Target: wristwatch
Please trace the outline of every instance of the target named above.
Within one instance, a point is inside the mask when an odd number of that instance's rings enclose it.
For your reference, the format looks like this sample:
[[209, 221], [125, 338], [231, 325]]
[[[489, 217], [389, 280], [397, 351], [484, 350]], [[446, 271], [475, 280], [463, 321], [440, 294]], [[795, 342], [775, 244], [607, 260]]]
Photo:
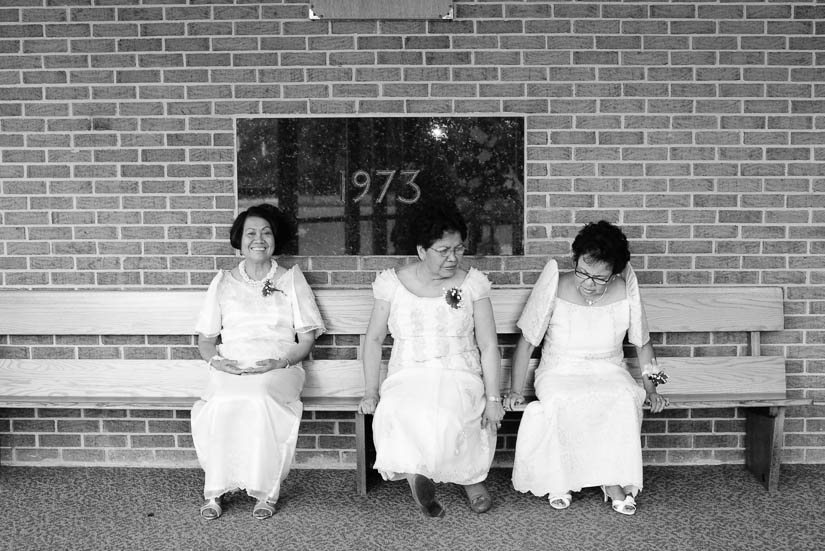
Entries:
[[212, 362], [215, 361], [219, 361], [225, 359], [219, 354], [214, 354], [208, 361], [208, 363], [210, 367], [214, 367]]

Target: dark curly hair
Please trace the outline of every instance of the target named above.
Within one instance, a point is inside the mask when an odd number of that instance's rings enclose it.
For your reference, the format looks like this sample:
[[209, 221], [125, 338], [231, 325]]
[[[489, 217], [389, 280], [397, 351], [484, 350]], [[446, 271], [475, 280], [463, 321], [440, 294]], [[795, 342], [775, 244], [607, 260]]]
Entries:
[[573, 260], [576, 264], [579, 258], [583, 257], [611, 264], [613, 274], [622, 273], [629, 261], [631, 256], [626, 237], [620, 228], [606, 221], [602, 221], [588, 223], [582, 228], [572, 243]]
[[443, 237], [444, 233], [450, 232], [460, 233], [462, 241], [466, 240], [468, 233], [467, 225], [460, 211], [451, 203], [432, 203], [427, 205], [421, 205], [414, 220], [415, 245], [427, 249], [435, 242]]
[[248, 217], [256, 217], [264, 219], [269, 225], [273, 232], [274, 236], [274, 254], [281, 254], [295, 236], [294, 224], [282, 211], [273, 205], [264, 203], [250, 207], [239, 214], [234, 221], [230, 229], [230, 243], [232, 247], [241, 250], [243, 230], [245, 222]]

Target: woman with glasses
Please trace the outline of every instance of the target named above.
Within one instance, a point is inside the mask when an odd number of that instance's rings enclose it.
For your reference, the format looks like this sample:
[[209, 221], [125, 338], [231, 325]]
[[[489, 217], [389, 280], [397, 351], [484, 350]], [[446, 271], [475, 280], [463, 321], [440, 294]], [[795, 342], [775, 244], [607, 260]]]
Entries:
[[[445, 513], [435, 496], [435, 482], [463, 485], [472, 511], [483, 513], [491, 508], [492, 500], [484, 485], [495, 451], [496, 433], [504, 413], [500, 399], [499, 375], [500, 359], [490, 295], [491, 284], [485, 275], [476, 269], [461, 267], [468, 227], [454, 208], [422, 209], [416, 225], [417, 260], [398, 269], [389, 269], [379, 274], [373, 285], [375, 300], [371, 319], [365, 337], [363, 355], [366, 389], [359, 406], [360, 413], [374, 414], [373, 435], [376, 452], [375, 467], [385, 480], [408, 480], [414, 500], [425, 516], [440, 517]], [[389, 331], [393, 336], [393, 345], [386, 378], [379, 388], [382, 345]]]
[[[518, 433], [513, 472], [513, 484], [516, 490], [541, 497], [548, 496], [550, 505], [556, 509], [565, 509], [571, 504], [572, 494], [586, 487], [601, 486], [604, 498], [618, 514], [631, 515], [636, 511], [635, 497], [642, 488], [642, 455], [640, 435], [644, 404], [647, 400], [653, 413], [661, 412], [668, 402], [656, 392], [655, 374], [659, 374], [635, 275], [629, 264], [630, 254], [626, 237], [619, 228], [605, 221], [585, 225], [572, 244], [573, 271], [560, 274], [555, 260], [548, 262], [533, 290], [518, 323], [522, 333], [514, 353], [510, 392], [503, 401], [506, 411], [524, 402], [523, 391], [533, 350], [543, 343], [540, 363], [535, 374], [536, 400], [525, 409]], [[634, 346], [644, 373], [643, 387], [638, 385], [623, 363], [623, 342], [625, 335]]]

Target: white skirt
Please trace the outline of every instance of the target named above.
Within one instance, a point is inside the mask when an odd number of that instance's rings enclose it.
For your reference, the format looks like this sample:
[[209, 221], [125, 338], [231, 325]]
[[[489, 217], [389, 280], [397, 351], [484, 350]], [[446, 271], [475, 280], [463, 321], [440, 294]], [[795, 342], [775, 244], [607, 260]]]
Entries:
[[193, 439], [199, 461], [205, 473], [204, 497], [210, 500], [235, 489], [245, 489], [249, 496], [274, 502], [279, 498], [281, 482], [286, 478], [294, 457], [302, 411], [300, 396], [305, 377], [304, 370], [300, 366], [287, 369], [279, 369], [258, 375], [237, 376], [218, 371], [212, 371], [207, 389], [202, 399], [193, 406], [191, 422]]
[[634, 495], [642, 488], [642, 456], [640, 435], [645, 393], [624, 368], [608, 361], [581, 360], [537, 371], [535, 384], [538, 401], [530, 403], [524, 411], [518, 432], [512, 479], [515, 490], [542, 496], [553, 496], [580, 490], [585, 487], [618, 485]]
[[482, 380], [478, 375], [464, 370], [419, 367], [401, 370], [387, 377], [381, 388], [381, 397], [373, 419], [373, 435], [376, 451], [375, 467], [385, 480], [399, 480], [407, 474], [420, 474], [439, 482], [448, 482], [465, 485], [480, 482], [486, 479], [495, 452], [496, 432], [495, 427], [481, 428], [481, 420], [486, 404]]

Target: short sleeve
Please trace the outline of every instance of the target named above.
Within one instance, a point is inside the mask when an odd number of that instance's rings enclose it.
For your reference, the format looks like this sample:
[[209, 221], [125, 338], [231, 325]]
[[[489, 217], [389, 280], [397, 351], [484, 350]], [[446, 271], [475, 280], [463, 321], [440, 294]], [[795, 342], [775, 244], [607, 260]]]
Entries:
[[382, 300], [388, 302], [392, 302], [392, 298], [400, 282], [393, 269], [387, 269], [378, 274], [372, 285], [374, 298], [377, 300]]
[[211, 282], [207, 290], [206, 295], [197, 319], [195, 327], [195, 332], [209, 338], [217, 337], [221, 332], [222, 322], [221, 312], [218, 295], [218, 289], [226, 271], [221, 270], [216, 275]]
[[558, 267], [556, 261], [551, 259], [545, 266], [537, 282], [533, 288], [517, 324], [528, 343], [535, 347], [540, 345], [548, 328], [550, 319], [554, 308], [559, 279]]
[[297, 334], [298, 333], [314, 332], [316, 338], [325, 332], [325, 326], [316, 302], [314, 294], [312, 290], [299, 267], [295, 264], [291, 270], [291, 288], [288, 293], [290, 298], [293, 315], [293, 326]]
[[626, 283], [626, 292], [630, 307], [630, 325], [628, 331], [628, 341], [635, 346], [640, 347], [644, 346], [650, 339], [648, 325], [636, 275], [629, 263], [621, 274]]
[[464, 285], [469, 291], [473, 301], [475, 301], [490, 297], [492, 285], [487, 276], [482, 272], [474, 268], [470, 268]]

